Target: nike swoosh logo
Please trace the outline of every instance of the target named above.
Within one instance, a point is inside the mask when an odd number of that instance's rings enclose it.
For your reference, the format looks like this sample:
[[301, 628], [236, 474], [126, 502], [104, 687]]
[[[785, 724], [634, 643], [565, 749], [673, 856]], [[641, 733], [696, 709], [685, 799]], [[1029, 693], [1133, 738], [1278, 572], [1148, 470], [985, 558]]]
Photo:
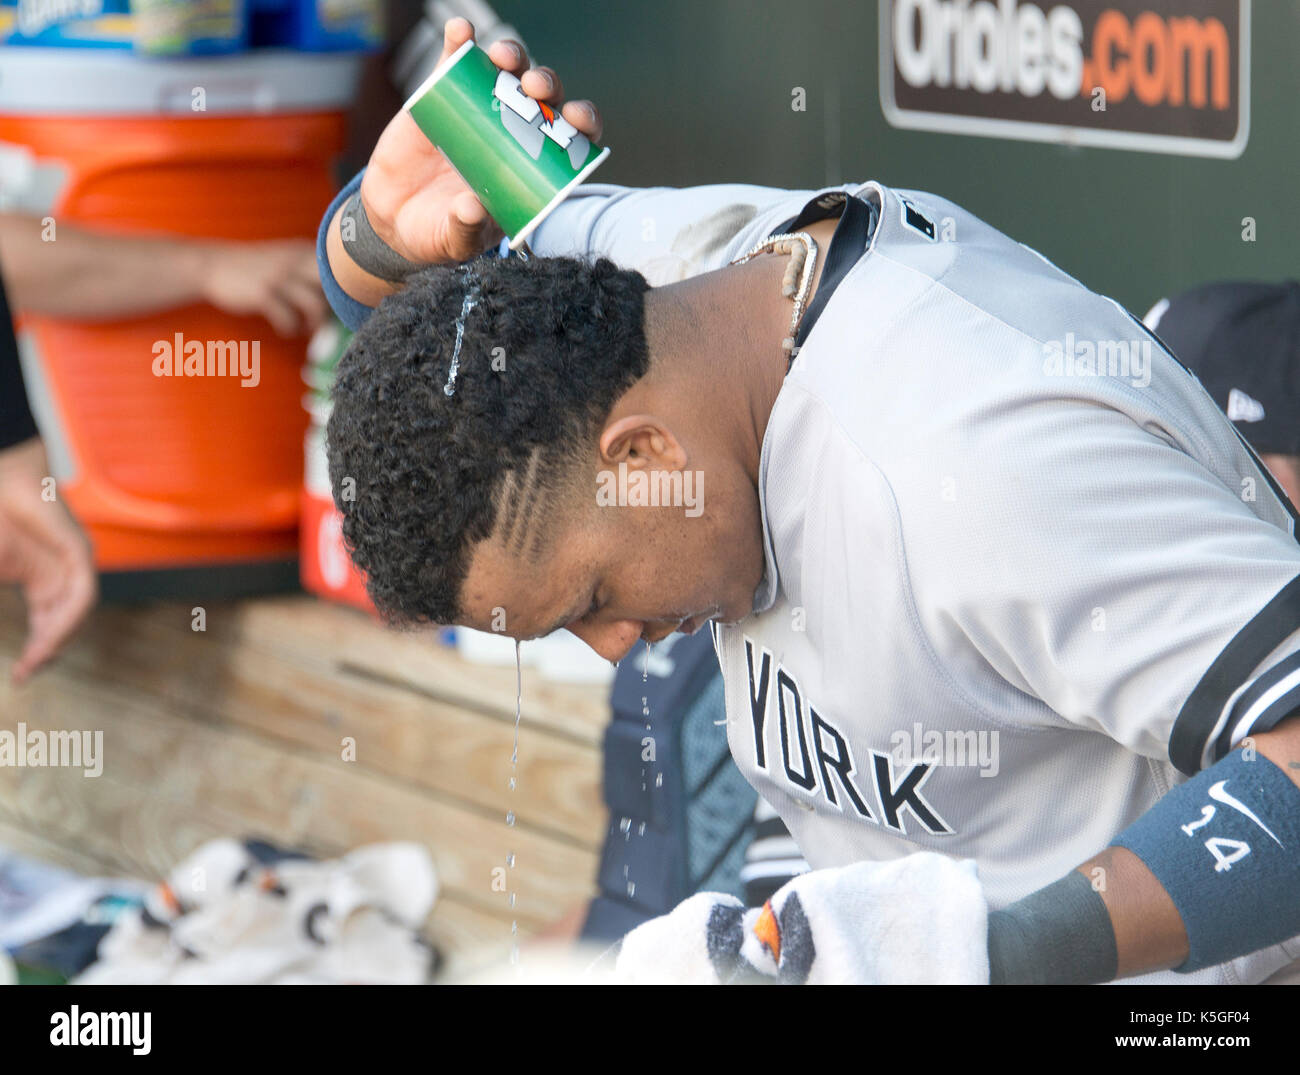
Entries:
[[1282, 843], [1270, 829], [1245, 805], [1225, 791], [1226, 780], [1221, 780], [1212, 785], [1208, 791], [1209, 797], [1234, 809], [1246, 816], [1274, 840], [1281, 847], [1285, 847]]

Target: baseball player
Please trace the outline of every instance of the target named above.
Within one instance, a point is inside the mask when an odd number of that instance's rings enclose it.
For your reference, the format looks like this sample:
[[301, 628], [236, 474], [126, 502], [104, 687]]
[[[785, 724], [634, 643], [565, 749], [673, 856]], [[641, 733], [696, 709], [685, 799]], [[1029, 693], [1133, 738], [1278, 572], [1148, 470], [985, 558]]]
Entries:
[[[528, 639], [565, 626], [608, 659], [709, 620], [726, 682], [727, 734], [735, 763], [784, 820], [811, 868], [758, 907], [703, 893], [625, 937], [618, 968], [627, 980], [841, 982], [1262, 982], [1300, 959], [1300, 555], [1292, 505], [1210, 397], [1137, 319], [944, 197], [866, 182], [809, 192], [731, 185], [638, 190], [597, 183], [580, 188], [533, 233], [534, 259], [474, 257], [499, 236], [400, 114], [324, 221], [319, 249], [328, 295], [359, 333], [341, 365], [329, 433], [331, 473], [347, 539], [378, 606], [397, 622], [453, 622]], [[371, 228], [363, 242], [340, 242], [338, 215], [357, 212], [357, 188]], [[563, 113], [594, 138], [599, 123], [571, 101]], [[562, 101], [555, 76], [524, 88]], [[450, 51], [473, 29], [455, 21], [445, 31]], [[645, 498], [649, 482], [678, 500]]]

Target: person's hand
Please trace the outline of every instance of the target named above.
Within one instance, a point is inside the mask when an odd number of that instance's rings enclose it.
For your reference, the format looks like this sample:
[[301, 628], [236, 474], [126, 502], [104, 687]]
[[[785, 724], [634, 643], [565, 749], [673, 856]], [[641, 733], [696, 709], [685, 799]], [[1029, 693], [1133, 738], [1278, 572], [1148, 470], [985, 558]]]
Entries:
[[[504, 236], [478, 198], [403, 109], [389, 122], [374, 148], [360, 190], [366, 216], [378, 236], [402, 256], [418, 264], [465, 261], [484, 252]], [[563, 89], [558, 75], [548, 66], [531, 67], [521, 43], [503, 38], [487, 50], [494, 64], [520, 78], [523, 92], [559, 110], [564, 119], [592, 141], [599, 141], [603, 121], [590, 101], [563, 101]], [[474, 37], [474, 27], [465, 17], [450, 18], [444, 29], [444, 46], [440, 62]]]
[[201, 253], [201, 290], [206, 301], [231, 315], [261, 314], [281, 336], [288, 336], [311, 331], [320, 325], [327, 313], [327, 304], [320, 285], [313, 244], [305, 238], [251, 242], [223, 242], [204, 244]]
[[12, 669], [12, 680], [19, 685], [55, 654], [85, 618], [97, 599], [98, 587], [88, 542], [60, 501], [48, 501], [42, 496], [49, 469], [42, 441], [36, 437], [0, 452], [0, 583], [18, 584], [24, 596], [28, 617], [27, 642]]
[[696, 894], [666, 915], [641, 924], [623, 939], [615, 967], [615, 978], [625, 983], [739, 984], [769, 982], [791, 984], [988, 984], [987, 903], [972, 860], [959, 861], [934, 852], [920, 852], [887, 862], [866, 862], [801, 874], [782, 886], [762, 908], [745, 909], [735, 897], [714, 893]]

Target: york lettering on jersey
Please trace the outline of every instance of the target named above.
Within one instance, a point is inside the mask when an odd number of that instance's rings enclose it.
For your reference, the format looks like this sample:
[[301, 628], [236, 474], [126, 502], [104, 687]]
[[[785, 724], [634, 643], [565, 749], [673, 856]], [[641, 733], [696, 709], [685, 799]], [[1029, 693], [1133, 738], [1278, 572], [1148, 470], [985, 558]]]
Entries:
[[[785, 780], [800, 792], [819, 797], [840, 813], [850, 810], [860, 819], [906, 836], [905, 816], [908, 812], [930, 835], [948, 835], [953, 832], [920, 790], [934, 767], [932, 762], [918, 762], [897, 771], [889, 754], [871, 749], [871, 767], [867, 775], [860, 774], [848, 739], [830, 720], [822, 716], [806, 696], [793, 673], [774, 660], [770, 651], [744, 638], [755, 766], [775, 778]], [[769, 766], [769, 735], [779, 743], [779, 761], [774, 748]], [[875, 809], [867, 802], [860, 784], [868, 787]]]

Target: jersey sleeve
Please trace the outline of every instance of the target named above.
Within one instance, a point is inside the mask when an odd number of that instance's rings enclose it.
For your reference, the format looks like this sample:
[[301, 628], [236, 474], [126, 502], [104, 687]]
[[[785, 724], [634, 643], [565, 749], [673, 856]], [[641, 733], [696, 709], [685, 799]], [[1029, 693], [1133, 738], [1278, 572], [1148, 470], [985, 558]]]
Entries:
[[536, 228], [528, 243], [538, 256], [605, 256], [624, 268], [638, 269], [655, 287], [719, 268], [784, 222], [793, 219], [818, 191], [790, 190], [742, 184], [717, 184], [683, 188], [662, 187], [632, 188], [608, 184], [581, 185]]
[[1248, 734], [1267, 730], [1300, 710], [1300, 550], [1291, 525], [1281, 525], [1252, 510], [1251, 496], [1272, 496], [1243, 446], [1241, 482], [1234, 486], [1159, 432], [1105, 406], [1064, 399], [1035, 401], [997, 423], [997, 432], [965, 442], [961, 458], [941, 457], [933, 504], [904, 518], [911, 582], [934, 643], [978, 699], [981, 691], [1013, 690], [1039, 700], [1071, 726], [1108, 736], [1138, 753], [1168, 761], [1189, 775], [1216, 761]]

